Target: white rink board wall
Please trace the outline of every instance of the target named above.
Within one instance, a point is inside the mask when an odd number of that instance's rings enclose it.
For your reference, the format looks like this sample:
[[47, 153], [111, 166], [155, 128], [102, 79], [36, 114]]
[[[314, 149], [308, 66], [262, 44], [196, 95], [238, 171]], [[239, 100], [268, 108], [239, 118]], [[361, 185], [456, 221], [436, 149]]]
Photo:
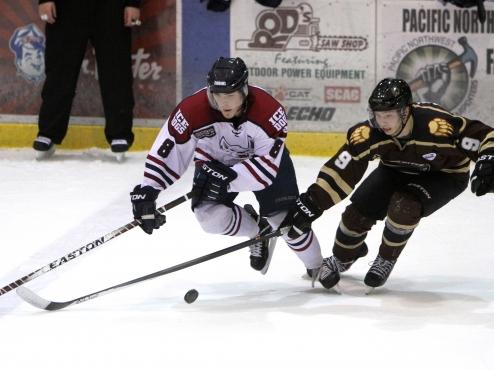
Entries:
[[491, 125], [493, 110], [490, 100], [494, 93], [494, 45], [492, 41], [494, 30], [494, 2], [486, 2], [487, 19], [483, 26], [478, 20], [476, 8], [463, 9], [450, 5], [443, 5], [438, 1], [360, 0], [330, 1], [316, 0], [306, 1], [284, 0], [277, 9], [269, 9], [247, 1], [237, 1], [231, 6], [230, 47], [232, 56], [241, 56], [250, 68], [250, 81], [266, 89], [286, 106], [291, 131], [309, 131], [344, 132], [352, 125], [366, 118], [367, 99], [377, 81], [386, 77], [400, 77], [412, 84], [415, 100], [435, 102], [454, 112], [482, 120]]
[[454, 112], [472, 118], [479, 119], [488, 124], [493, 125], [494, 67], [494, 3], [486, 1], [487, 19], [483, 25], [478, 21], [476, 8], [462, 9], [451, 5], [443, 6], [439, 2], [386, 0], [381, 2], [378, 11], [377, 36], [377, 74], [379, 78], [388, 76], [402, 78], [410, 83], [415, 101], [432, 101]]
[[231, 6], [230, 41], [231, 54], [243, 58], [250, 69], [250, 82], [266, 89], [285, 106], [292, 131], [345, 131], [353, 124], [366, 116], [366, 98], [372, 90], [375, 79], [374, 73], [375, 69], [375, 1], [350, 0], [340, 1], [314, 0], [304, 1], [284, 0], [277, 9], [266, 8], [249, 1], [237, 1]]

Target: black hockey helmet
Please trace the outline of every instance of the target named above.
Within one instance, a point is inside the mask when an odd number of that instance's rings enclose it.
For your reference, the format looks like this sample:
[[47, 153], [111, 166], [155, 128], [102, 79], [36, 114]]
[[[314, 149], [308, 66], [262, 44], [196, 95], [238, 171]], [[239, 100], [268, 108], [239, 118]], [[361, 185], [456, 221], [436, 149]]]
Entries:
[[412, 104], [412, 92], [407, 82], [401, 79], [393, 79], [387, 78], [380, 81], [376, 86], [369, 99], [369, 107], [371, 111], [377, 111], [400, 110]]
[[208, 74], [207, 79], [208, 91], [211, 93], [230, 93], [239, 90], [246, 96], [248, 91], [248, 70], [246, 65], [241, 58], [227, 58], [221, 57], [216, 60]]

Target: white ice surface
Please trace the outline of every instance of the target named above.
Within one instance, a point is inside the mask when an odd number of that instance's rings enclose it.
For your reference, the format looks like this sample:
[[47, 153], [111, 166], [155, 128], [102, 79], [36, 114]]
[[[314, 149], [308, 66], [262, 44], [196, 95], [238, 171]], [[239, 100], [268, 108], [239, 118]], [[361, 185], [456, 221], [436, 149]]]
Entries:
[[[304, 267], [283, 242], [279, 241], [269, 272], [264, 277], [249, 268], [247, 249], [55, 312], [41, 311], [25, 303], [13, 292], [0, 296], [0, 370], [40, 369], [117, 369], [121, 370], [174, 369], [336, 369], [423, 370], [494, 369], [494, 287], [493, 194], [478, 199], [467, 190], [459, 198], [420, 223], [385, 287], [368, 296], [364, 295], [363, 277], [377, 251], [383, 224], [378, 224], [368, 236], [369, 255], [358, 262], [341, 280], [344, 295], [329, 293], [320, 288], [311, 289], [309, 281], [302, 279]], [[124, 164], [115, 163], [108, 152], [96, 150], [83, 151], [58, 151], [53, 159], [37, 163], [31, 150], [0, 150], [0, 288], [132, 220], [128, 192], [142, 177], [145, 153], [132, 153]], [[150, 237], [137, 228], [34, 280], [26, 285], [47, 299], [64, 301], [180, 263], [239, 242], [244, 239], [204, 234], [186, 203], [170, 211], [167, 224]], [[330, 255], [334, 234], [346, 201], [324, 214], [314, 225], [326, 257]], [[304, 190], [314, 179], [325, 158], [294, 157], [300, 189]], [[191, 171], [161, 196], [158, 203], [163, 204], [190, 190]], [[198, 300], [190, 305], [184, 302], [183, 295], [193, 287], [200, 292]], [[239, 204], [255, 201], [251, 194], [240, 194]]]

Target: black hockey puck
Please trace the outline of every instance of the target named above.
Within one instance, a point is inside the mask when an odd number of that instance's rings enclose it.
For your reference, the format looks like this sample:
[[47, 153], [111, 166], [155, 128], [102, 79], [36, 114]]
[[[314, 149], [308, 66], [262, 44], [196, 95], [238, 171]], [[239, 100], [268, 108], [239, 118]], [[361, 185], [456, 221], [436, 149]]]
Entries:
[[197, 290], [193, 289], [191, 289], [185, 294], [184, 298], [185, 302], [186, 302], [189, 304], [193, 303], [198, 297], [199, 294]]

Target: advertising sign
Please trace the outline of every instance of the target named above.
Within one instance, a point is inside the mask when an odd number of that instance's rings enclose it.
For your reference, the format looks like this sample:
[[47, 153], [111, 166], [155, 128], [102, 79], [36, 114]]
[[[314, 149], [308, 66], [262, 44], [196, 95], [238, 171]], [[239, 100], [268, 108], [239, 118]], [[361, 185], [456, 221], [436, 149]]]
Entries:
[[[33, 122], [38, 113], [41, 102], [41, 91], [45, 77], [44, 57], [46, 41], [44, 30], [44, 23], [39, 20], [37, 2], [30, 0], [2, 0], [2, 16], [0, 20], [0, 33], [4, 41], [0, 44], [0, 115], [15, 115], [30, 116], [29, 121]], [[134, 113], [136, 118], [144, 119], [145, 124], [158, 126], [162, 125], [162, 116], [174, 108], [176, 101], [176, 10], [174, 1], [161, 1], [143, 0], [141, 10], [143, 25], [133, 29], [132, 53], [135, 105]], [[98, 72], [94, 50], [89, 43], [81, 68], [71, 115], [79, 117], [78, 122], [103, 122], [103, 111], [98, 82]]]
[[427, 101], [436, 103], [451, 111], [482, 120], [488, 123], [492, 120], [492, 97], [494, 93], [494, 60], [493, 55], [494, 11], [488, 8], [486, 23], [479, 22], [476, 8], [459, 8], [451, 5], [443, 6], [439, 3], [426, 1], [418, 2], [392, 0], [384, 1], [378, 12], [378, 18], [386, 21], [378, 22], [377, 64], [378, 68], [377, 73], [379, 77], [397, 77], [405, 80], [410, 84], [415, 101]]
[[278, 8], [274, 9], [254, 5], [247, 1], [237, 2], [231, 9], [231, 19], [243, 19], [242, 23], [230, 21], [231, 45], [231, 54], [243, 58], [249, 68], [250, 82], [266, 89], [285, 106], [291, 129], [299, 131], [345, 131], [351, 125], [366, 117], [365, 99], [371, 91], [375, 80], [374, 71], [374, 40], [375, 6], [374, 1], [351, 0], [341, 1], [324, 1], [320, 0], [302, 1], [285, 0]]

